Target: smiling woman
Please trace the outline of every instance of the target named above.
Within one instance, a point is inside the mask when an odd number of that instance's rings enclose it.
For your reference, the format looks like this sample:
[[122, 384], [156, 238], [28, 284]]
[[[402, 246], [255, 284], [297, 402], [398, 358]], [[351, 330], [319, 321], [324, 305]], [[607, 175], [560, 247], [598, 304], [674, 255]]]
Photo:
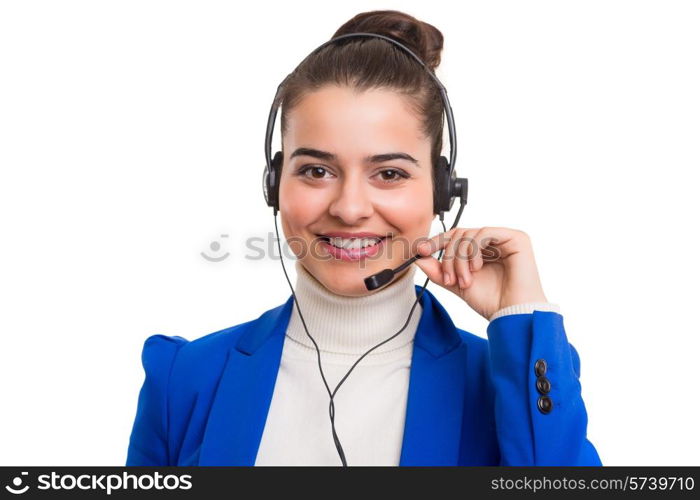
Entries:
[[[250, 321], [190, 341], [179, 336], [153, 335], [146, 340], [142, 357], [146, 375], [129, 444], [128, 465], [601, 465], [596, 449], [586, 437], [587, 416], [580, 387], [580, 358], [566, 336], [559, 307], [546, 301], [528, 235], [521, 231], [502, 227], [456, 228], [467, 194], [443, 180], [442, 131], [446, 100], [434, 78], [443, 44], [442, 33], [433, 26], [402, 12], [386, 10], [360, 13], [341, 26], [329, 42], [303, 60], [282, 83], [274, 106], [281, 105], [282, 148], [266, 171], [265, 200], [281, 218], [284, 234], [296, 256], [297, 284], [287, 302]], [[486, 339], [457, 327], [434, 295], [414, 283], [415, 266], [406, 266], [406, 258], [419, 254], [415, 262], [431, 281], [456, 295], [489, 321]], [[429, 239], [432, 222], [457, 195], [463, 201], [452, 229]], [[388, 285], [374, 289], [362, 284], [368, 275], [394, 268], [401, 269]], [[438, 250], [446, 252], [443, 261], [431, 256]]]

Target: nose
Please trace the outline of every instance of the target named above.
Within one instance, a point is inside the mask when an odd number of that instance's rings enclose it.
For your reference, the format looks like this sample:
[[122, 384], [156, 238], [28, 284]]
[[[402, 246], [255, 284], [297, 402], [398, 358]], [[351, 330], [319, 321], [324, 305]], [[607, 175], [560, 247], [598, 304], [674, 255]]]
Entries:
[[330, 214], [343, 220], [346, 225], [355, 225], [364, 218], [370, 217], [373, 213], [374, 209], [371, 197], [370, 188], [365, 181], [362, 175], [347, 175], [338, 185], [338, 191], [335, 195], [329, 207]]

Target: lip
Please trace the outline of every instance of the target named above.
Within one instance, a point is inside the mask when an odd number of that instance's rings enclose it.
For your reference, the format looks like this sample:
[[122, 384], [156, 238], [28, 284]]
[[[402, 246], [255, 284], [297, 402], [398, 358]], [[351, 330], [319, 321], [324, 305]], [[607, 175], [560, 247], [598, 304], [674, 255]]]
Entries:
[[355, 233], [345, 232], [330, 232], [328, 233], [318, 234], [318, 236], [325, 237], [339, 237], [347, 239], [356, 238], [383, 238], [388, 236], [375, 233], [367, 232], [359, 232]]
[[332, 256], [337, 259], [345, 261], [357, 261], [365, 258], [374, 256], [382, 250], [386, 237], [383, 237], [377, 244], [363, 248], [355, 249], [349, 249], [337, 248], [326, 241], [322, 241], [321, 246]]

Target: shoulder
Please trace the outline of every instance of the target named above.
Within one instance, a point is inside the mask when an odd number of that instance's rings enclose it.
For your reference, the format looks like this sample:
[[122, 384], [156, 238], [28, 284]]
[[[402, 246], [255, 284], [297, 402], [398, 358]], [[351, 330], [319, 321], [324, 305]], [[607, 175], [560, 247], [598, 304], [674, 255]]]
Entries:
[[243, 331], [249, 326], [253, 325], [256, 320], [252, 320], [212, 332], [192, 340], [177, 335], [153, 334], [144, 341], [142, 356], [143, 365], [146, 372], [161, 372], [161, 375], [169, 375], [187, 378], [193, 375], [198, 377], [211, 373], [218, 373], [225, 363], [230, 349], [234, 347]]

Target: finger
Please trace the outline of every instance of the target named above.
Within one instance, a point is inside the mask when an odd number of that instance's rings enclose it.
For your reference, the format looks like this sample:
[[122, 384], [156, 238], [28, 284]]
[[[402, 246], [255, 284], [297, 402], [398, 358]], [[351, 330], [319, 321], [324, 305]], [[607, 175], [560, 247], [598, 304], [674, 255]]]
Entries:
[[452, 234], [447, 234], [445, 238], [447, 244], [444, 248], [444, 252], [441, 259], [444, 277], [444, 282], [448, 285], [453, 285], [457, 283], [457, 276], [455, 270], [455, 240], [462, 234], [459, 232], [455, 232]]
[[494, 258], [489, 260], [502, 260], [523, 249], [520, 243], [522, 239], [527, 237], [522, 231], [501, 227], [482, 227], [476, 235], [480, 250], [491, 246], [495, 252]]
[[444, 274], [442, 268], [442, 263], [432, 256], [427, 256], [416, 260], [415, 263], [426, 275], [430, 280], [442, 286], [447, 286], [444, 281]]
[[444, 248], [448, 242], [452, 239], [452, 235], [461, 228], [455, 228], [446, 232], [437, 234], [437, 235], [422, 242], [418, 246], [417, 251], [422, 255], [430, 255]]
[[483, 243], [483, 248], [477, 237], [478, 232], [472, 238], [470, 249], [470, 257], [469, 261], [470, 265], [470, 270], [473, 272], [480, 270], [483, 266], [484, 261], [483, 256], [482, 249], [489, 245], [487, 241]]
[[469, 288], [473, 280], [472, 274], [469, 268], [470, 258], [470, 249], [473, 244], [473, 238], [468, 235], [470, 234], [463, 234], [455, 244], [456, 249], [455, 254], [455, 271], [458, 277], [458, 281], [461, 289]]

